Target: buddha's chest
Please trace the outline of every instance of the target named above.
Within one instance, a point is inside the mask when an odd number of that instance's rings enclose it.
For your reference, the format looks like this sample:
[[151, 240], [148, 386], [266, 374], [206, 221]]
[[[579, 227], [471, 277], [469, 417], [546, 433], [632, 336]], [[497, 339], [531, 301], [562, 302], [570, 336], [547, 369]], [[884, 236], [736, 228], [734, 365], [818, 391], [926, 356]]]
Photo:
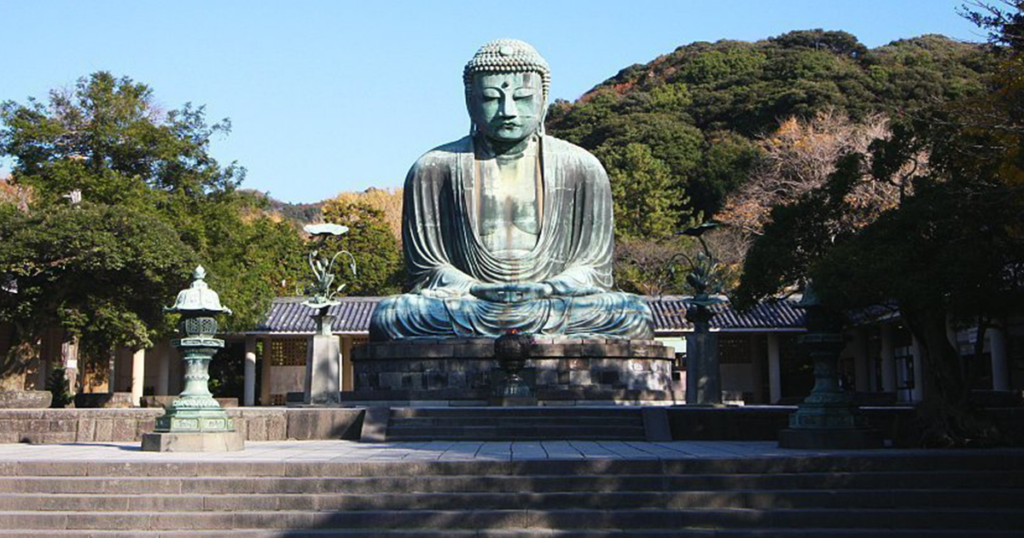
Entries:
[[478, 167], [478, 178], [476, 191], [478, 234], [485, 247], [494, 254], [509, 256], [524, 255], [536, 245], [541, 229], [542, 185], [539, 160], [528, 155], [512, 160], [491, 160]]

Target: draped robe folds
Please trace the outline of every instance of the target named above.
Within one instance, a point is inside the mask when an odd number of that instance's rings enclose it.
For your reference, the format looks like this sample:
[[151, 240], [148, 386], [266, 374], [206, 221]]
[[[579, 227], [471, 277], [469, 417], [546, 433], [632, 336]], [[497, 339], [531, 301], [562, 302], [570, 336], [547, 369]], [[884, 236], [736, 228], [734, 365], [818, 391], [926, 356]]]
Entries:
[[[653, 338], [651, 310], [641, 297], [612, 290], [613, 224], [611, 192], [607, 175], [597, 159], [583, 149], [556, 138], [540, 136], [543, 188], [539, 238], [529, 254], [522, 257], [496, 257], [480, 242], [473, 198], [475, 190], [473, 138], [469, 136], [426, 153], [411, 169], [405, 182], [403, 216], [403, 250], [411, 285], [411, 293], [390, 297], [380, 303], [371, 318], [371, 339], [379, 341], [415, 338], [461, 337], [498, 337], [512, 329], [538, 335], [646, 339]], [[470, 288], [477, 283], [494, 284], [521, 283], [547, 283], [555, 290], [553, 296], [521, 302], [501, 303], [482, 300], [470, 294]]]

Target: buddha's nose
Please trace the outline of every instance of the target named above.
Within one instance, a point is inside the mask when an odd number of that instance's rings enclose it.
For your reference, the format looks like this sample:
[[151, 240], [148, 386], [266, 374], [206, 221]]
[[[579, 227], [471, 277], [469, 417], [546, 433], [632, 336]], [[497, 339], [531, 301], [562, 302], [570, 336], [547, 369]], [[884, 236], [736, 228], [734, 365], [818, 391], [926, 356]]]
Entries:
[[501, 107], [499, 111], [500, 115], [504, 118], [513, 118], [518, 116], [518, 111], [514, 100], [512, 94], [506, 94], [501, 101]]

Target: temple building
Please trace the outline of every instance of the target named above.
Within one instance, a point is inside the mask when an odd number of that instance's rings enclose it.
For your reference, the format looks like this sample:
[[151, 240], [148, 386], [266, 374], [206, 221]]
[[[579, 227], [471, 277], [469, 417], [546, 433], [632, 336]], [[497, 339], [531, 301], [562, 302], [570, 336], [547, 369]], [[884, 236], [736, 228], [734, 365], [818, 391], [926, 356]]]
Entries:
[[[735, 311], [727, 304], [717, 306], [711, 332], [717, 334], [722, 384], [726, 402], [749, 404], [795, 404], [808, 394], [813, 383], [811, 363], [797, 344], [797, 337], [805, 331], [804, 316], [792, 300], [767, 301], [746, 312]], [[4, 383], [21, 385], [12, 389], [43, 390], [53, 369], [64, 368], [72, 391], [84, 395], [78, 400], [86, 405], [142, 405], [143, 397], [175, 395], [182, 389], [182, 363], [166, 340], [146, 350], [115, 349], [106, 357], [81, 357], [75, 343], [66, 341], [61, 330], [54, 329], [35, 347], [40, 360], [30, 362], [26, 370], [8, 376]], [[275, 298], [264, 322], [250, 333], [223, 335], [228, 344], [224, 355], [214, 360], [239, 371], [235, 376], [243, 381], [235, 392], [240, 406], [285, 405], [303, 393], [308, 343], [314, 331], [314, 321], [300, 297]], [[881, 310], [859, 316], [860, 322], [846, 329], [848, 344], [840, 356], [842, 382], [857, 393], [860, 403], [881, 405], [917, 402], [922, 398], [924, 366], [914, 338], [895, 313]], [[981, 360], [975, 362], [974, 389], [984, 391], [1024, 391], [1024, 317], [1018, 316], [986, 331]], [[347, 297], [330, 310], [336, 316], [332, 330], [341, 342], [342, 360], [340, 385], [343, 392], [353, 390], [352, 347], [368, 342], [370, 317], [381, 297]], [[656, 339], [676, 349], [676, 386], [685, 388], [686, 338], [693, 326], [685, 319], [687, 296], [647, 297], [654, 316]], [[957, 329], [951, 326], [948, 334], [964, 357], [975, 354], [977, 330], [972, 327]], [[0, 353], [6, 353], [10, 343], [10, 327], [0, 324]]]

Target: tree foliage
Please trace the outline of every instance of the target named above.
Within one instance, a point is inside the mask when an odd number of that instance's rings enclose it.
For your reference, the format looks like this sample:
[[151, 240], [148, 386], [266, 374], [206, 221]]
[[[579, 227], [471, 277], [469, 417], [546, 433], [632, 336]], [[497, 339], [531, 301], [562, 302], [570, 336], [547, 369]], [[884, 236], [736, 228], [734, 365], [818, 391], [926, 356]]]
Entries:
[[[862, 158], [856, 154], [844, 158], [825, 184], [807, 192], [798, 202], [775, 208], [762, 236], [756, 239], [747, 260], [740, 297], [749, 303], [799, 281], [813, 280], [817, 294], [831, 307], [842, 311], [876, 305], [893, 305], [918, 341], [926, 371], [922, 411], [928, 426], [926, 443], [961, 444], [992, 441], [994, 431], [972, 411], [967, 397], [970, 384], [970, 366], [947, 339], [948, 318], [981, 328], [998, 323], [1024, 298], [1024, 195], [1022, 184], [1020, 116], [1015, 116], [1024, 95], [1012, 65], [1020, 65], [1023, 52], [1011, 35], [1005, 42], [1018, 45], [990, 49], [991, 59], [1009, 67], [984, 79], [992, 91], [984, 95], [968, 95], [949, 104], [937, 103], [932, 108], [894, 126], [889, 136], [870, 144], [870, 176], [877, 181], [899, 186], [909, 177], [913, 188], [904, 190], [898, 203], [861, 228], [842, 226], [842, 219], [857, 210], [849, 196], [861, 171], [846, 168]], [[1010, 31], [998, 21], [1019, 21], [1023, 3], [1015, 2], [1007, 13], [991, 7], [994, 19], [974, 18], [994, 25], [998, 36]], [[908, 166], [922, 150], [930, 156], [924, 173], [907, 175]]]
[[642, 143], [670, 168], [678, 198], [688, 197], [679, 221], [700, 213], [709, 218], [722, 209], [727, 195], [742, 185], [758, 161], [758, 138], [776, 129], [781, 119], [795, 117], [797, 121], [809, 121], [821, 112], [832, 111], [857, 125], [878, 114], [896, 118], [925, 114], [937, 103], [978, 95], [985, 90], [983, 76], [995, 70], [995, 63], [980, 47], [933, 35], [898, 41], [869, 50], [848, 33], [805, 29], [754, 43], [735, 41], [701, 42], [683, 46], [646, 64], [630, 66], [593, 89], [573, 104], [562, 100], [553, 104], [547, 118], [548, 131], [595, 152], [614, 176], [617, 164], [606, 159], [600, 148]]
[[53, 206], [26, 216], [8, 204], [0, 204], [0, 269], [15, 282], [16, 293], [0, 293], [0, 320], [11, 324], [15, 329], [15, 342], [34, 342], [47, 328], [59, 326], [80, 339], [83, 346], [91, 350], [107, 349], [116, 345], [136, 348], [148, 346], [163, 321], [162, 307], [187, 283], [187, 276], [195, 263], [195, 256], [168, 224], [153, 215], [129, 208], [84, 202], [79, 206], [67, 207]]
[[[756, 234], [760, 233], [773, 207], [793, 203], [808, 193], [822, 187], [836, 168], [841, 156], [854, 153], [866, 156], [873, 142], [890, 137], [887, 117], [871, 116], [856, 124], [842, 113], [830, 109], [818, 113], [808, 121], [793, 117], [782, 122], [776, 131], [757, 141], [761, 155], [746, 184], [731, 194], [719, 220]], [[892, 172], [893, 181], [901, 182], [898, 186], [886, 181], [877, 181], [869, 173], [869, 167], [862, 168], [862, 175], [847, 195], [850, 208], [846, 220], [850, 226], [860, 227], [874, 220], [881, 212], [894, 206], [910, 177], [924, 172], [928, 158], [920, 151], [904, 157], [916, 165], [908, 168], [901, 159], [901, 168]]]
[[405, 276], [403, 263], [398, 241], [390, 228], [383, 210], [362, 199], [351, 200], [343, 196], [329, 201], [323, 206], [323, 218], [328, 222], [349, 226], [349, 232], [331, 241], [329, 253], [347, 249], [355, 258], [357, 273], [354, 278], [348, 273], [338, 275], [342, 282], [349, 282], [343, 293], [350, 295], [392, 295], [400, 292]]
[[294, 287], [302, 266], [302, 244], [296, 228], [265, 215], [265, 201], [236, 189], [244, 177], [244, 169], [233, 163], [224, 167], [208, 153], [213, 139], [231, 132], [228, 120], [208, 125], [204, 108], [188, 105], [167, 112], [154, 104], [152, 89], [141, 83], [100, 72], [81, 78], [73, 88], [52, 91], [45, 100], [8, 101], [0, 105], [0, 153], [13, 158], [13, 173], [4, 190], [12, 193], [21, 211], [1, 202], [0, 227], [5, 235], [0, 271], [17, 283], [17, 293], [4, 296], [0, 317], [22, 325], [21, 341], [32, 342], [38, 329], [59, 326], [80, 337], [84, 346], [99, 349], [111, 346], [146, 347], [154, 335], [169, 328], [161, 310], [187, 282], [191, 270], [200, 262], [210, 270], [210, 283], [236, 315], [225, 320], [225, 330], [244, 330], [259, 322], [274, 295]]

